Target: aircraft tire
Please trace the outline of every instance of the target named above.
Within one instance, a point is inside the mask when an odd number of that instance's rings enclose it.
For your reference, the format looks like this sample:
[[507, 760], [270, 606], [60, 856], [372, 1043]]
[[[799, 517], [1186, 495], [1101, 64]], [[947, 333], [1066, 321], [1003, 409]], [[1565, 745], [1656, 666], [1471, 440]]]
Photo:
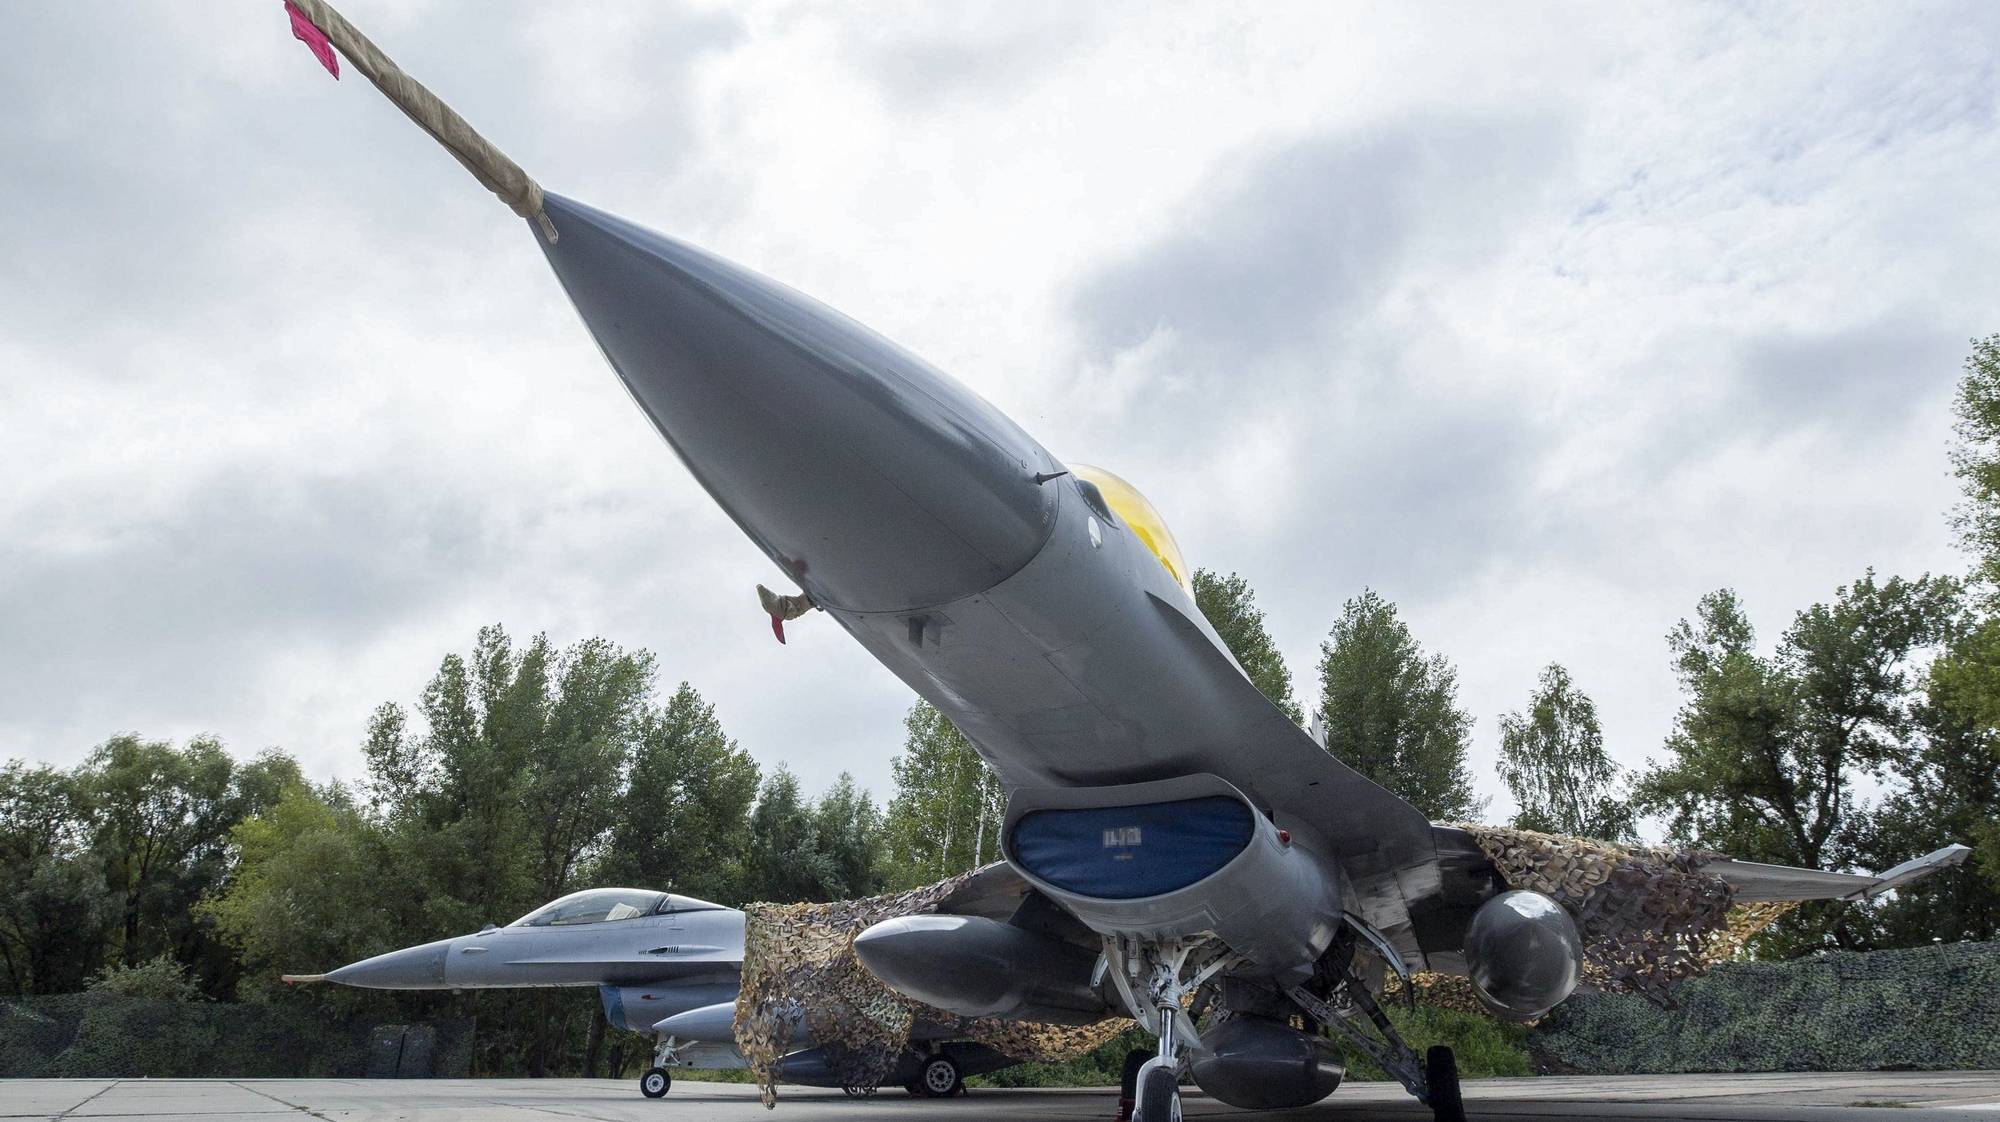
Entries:
[[665, 1069], [660, 1067], [652, 1067], [643, 1074], [640, 1081], [640, 1090], [645, 1097], [657, 1099], [666, 1096], [672, 1084], [671, 1074]]
[[1426, 1054], [1426, 1078], [1435, 1122], [1466, 1122], [1454, 1052], [1449, 1046], [1438, 1045], [1429, 1048]]
[[946, 1097], [959, 1092], [963, 1089], [963, 1076], [958, 1066], [948, 1055], [938, 1054], [927, 1059], [922, 1066], [916, 1085], [921, 1096], [934, 1098]]
[[1135, 1122], [1182, 1122], [1178, 1095], [1178, 1077], [1172, 1067], [1158, 1066], [1142, 1072], [1138, 1082]]

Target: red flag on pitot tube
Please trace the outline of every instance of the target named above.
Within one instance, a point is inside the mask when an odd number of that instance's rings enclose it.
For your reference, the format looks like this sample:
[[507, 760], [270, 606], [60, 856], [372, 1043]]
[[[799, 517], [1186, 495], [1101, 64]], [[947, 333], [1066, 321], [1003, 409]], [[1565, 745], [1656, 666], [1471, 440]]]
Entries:
[[327, 71], [337, 80], [339, 76], [339, 60], [326, 34], [305, 15], [291, 0], [286, 0], [284, 7], [288, 13], [295, 38], [305, 43]]

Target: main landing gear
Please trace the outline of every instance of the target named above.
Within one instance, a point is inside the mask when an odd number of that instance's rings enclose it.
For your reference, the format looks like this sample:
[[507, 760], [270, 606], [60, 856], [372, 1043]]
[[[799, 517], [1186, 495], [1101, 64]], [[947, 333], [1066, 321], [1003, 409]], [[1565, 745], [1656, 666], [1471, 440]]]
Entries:
[[[1323, 998], [1302, 986], [1293, 987], [1288, 994], [1308, 1016], [1370, 1056], [1375, 1062], [1433, 1111], [1435, 1122], [1466, 1122], [1454, 1054], [1448, 1046], [1434, 1046], [1421, 1056], [1400, 1035], [1350, 965], [1340, 966], [1332, 1000]], [[1373, 1030], [1372, 1034], [1358, 1022], [1364, 1022]]]
[[915, 1079], [905, 1086], [910, 1094], [921, 1097], [938, 1098], [964, 1093], [964, 1085], [962, 1073], [956, 1062], [947, 1054], [939, 1053], [925, 1059]]

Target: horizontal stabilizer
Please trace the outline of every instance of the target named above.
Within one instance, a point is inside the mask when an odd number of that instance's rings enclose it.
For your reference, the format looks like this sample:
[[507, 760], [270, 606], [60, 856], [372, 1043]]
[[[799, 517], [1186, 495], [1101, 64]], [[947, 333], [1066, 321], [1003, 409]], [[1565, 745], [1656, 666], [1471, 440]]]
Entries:
[[1736, 889], [1736, 899], [1743, 902], [1871, 899], [1912, 882], [1935, 871], [1963, 863], [1972, 852], [1966, 846], [1953, 844], [1895, 867], [1878, 875], [1841, 873], [1724, 859], [1704, 865], [1701, 871], [1722, 877]]

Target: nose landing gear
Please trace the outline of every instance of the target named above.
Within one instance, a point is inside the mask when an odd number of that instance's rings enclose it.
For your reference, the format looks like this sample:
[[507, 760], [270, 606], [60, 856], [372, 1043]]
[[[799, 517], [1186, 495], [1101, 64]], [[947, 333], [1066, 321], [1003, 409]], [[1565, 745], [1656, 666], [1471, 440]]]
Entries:
[[657, 1099], [666, 1095], [671, 1088], [672, 1078], [668, 1069], [679, 1061], [683, 1045], [679, 1044], [674, 1037], [669, 1035], [656, 1038], [652, 1066], [640, 1077], [640, 1091], [645, 1097]]
[[1181, 974], [1198, 952], [1213, 949], [1208, 937], [1157, 943], [1118, 937], [1105, 938], [1107, 976], [1136, 1020], [1158, 1037], [1158, 1053], [1141, 1066], [1135, 1079], [1133, 1122], [1182, 1122], [1178, 1083], [1187, 1052], [1199, 1048], [1201, 1040], [1186, 1010], [1186, 998], [1195, 993], [1203, 983], [1238, 960], [1229, 953], [1213, 953], [1185, 980]]

